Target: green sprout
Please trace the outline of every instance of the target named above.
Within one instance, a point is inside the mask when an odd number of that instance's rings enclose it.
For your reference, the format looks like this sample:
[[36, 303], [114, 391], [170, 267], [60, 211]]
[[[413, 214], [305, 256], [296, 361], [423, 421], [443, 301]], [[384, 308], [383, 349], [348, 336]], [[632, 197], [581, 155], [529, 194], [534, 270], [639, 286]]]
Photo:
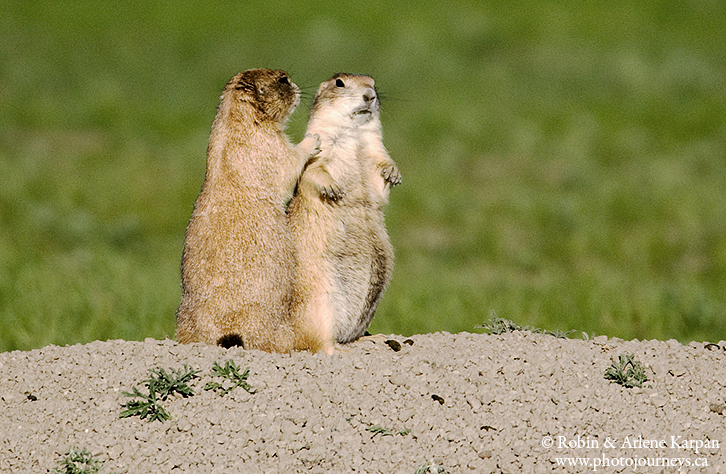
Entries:
[[139, 416], [142, 420], [149, 417], [149, 422], [154, 421], [165, 421], [171, 418], [169, 414], [157, 401], [156, 394], [152, 389], [147, 396], [139, 391], [138, 387], [134, 387], [132, 392], [123, 392], [123, 395], [129, 397], [137, 397], [142, 400], [132, 400], [121, 406], [126, 409], [118, 416], [121, 418], [125, 418], [133, 416]]
[[185, 364], [183, 369], [176, 370], [170, 369], [169, 374], [163, 369], [150, 369], [151, 378], [143, 381], [149, 391], [148, 395], [143, 393], [135, 386], [131, 392], [122, 392], [123, 396], [139, 398], [141, 400], [132, 400], [121, 406], [126, 409], [120, 413], [120, 418], [138, 416], [142, 419], [149, 418], [149, 422], [157, 420], [162, 422], [168, 420], [172, 416], [157, 402], [164, 401], [175, 392], [185, 397], [194, 395], [194, 391], [187, 384], [196, 377], [199, 370], [192, 369]]
[[223, 367], [216, 361], [212, 368], [212, 376], [225, 378], [233, 384], [225, 388], [224, 383], [210, 382], [205, 385], [204, 390], [213, 390], [223, 396], [230, 392], [236, 388], [241, 387], [251, 394], [256, 393], [256, 390], [247, 383], [247, 379], [249, 375], [250, 368], [248, 367], [240, 375], [239, 368], [232, 359], [228, 359]]
[[59, 460], [58, 463], [60, 467], [55, 468], [54, 472], [58, 474], [94, 474], [98, 473], [103, 463], [99, 460], [93, 459], [93, 457], [85, 448], [79, 451], [75, 447], [71, 447], [65, 457]]
[[498, 317], [493, 309], [489, 320], [481, 325], [477, 326], [486, 330], [493, 335], [499, 335], [516, 331], [527, 331], [538, 334], [543, 334], [553, 336], [559, 338], [568, 338], [570, 334], [574, 333], [574, 330], [566, 331], [560, 330], [550, 331], [532, 327], [530, 326], [520, 326], [512, 321], [507, 319]]
[[399, 435], [404, 436], [410, 433], [410, 429], [405, 429], [395, 432], [387, 428], [383, 427], [379, 425], [373, 425], [366, 428], [366, 431], [372, 432], [374, 437], [379, 434], [382, 436], [390, 436]]
[[415, 470], [415, 474], [451, 474], [443, 465], [437, 465], [433, 460], [423, 464]]
[[518, 331], [528, 330], [528, 328], [520, 326], [509, 320], [498, 317], [494, 311], [492, 311], [490, 319], [478, 327], [480, 327], [486, 330], [493, 335], [498, 335]]
[[166, 400], [172, 393], [177, 392], [185, 398], [194, 394], [193, 390], [187, 384], [199, 376], [196, 375], [201, 371], [192, 369], [185, 364], [183, 369], [176, 370], [170, 369], [171, 373], [167, 373], [164, 369], [151, 369], [150, 373], [156, 376], [143, 381], [149, 387], [150, 391], [154, 391], [158, 393], [161, 400]]
[[617, 361], [613, 361], [610, 367], [606, 369], [604, 377], [612, 382], [620, 384], [627, 388], [637, 387], [641, 387], [644, 382], [648, 380], [643, 367], [640, 362], [636, 361], [632, 354], [620, 354]]

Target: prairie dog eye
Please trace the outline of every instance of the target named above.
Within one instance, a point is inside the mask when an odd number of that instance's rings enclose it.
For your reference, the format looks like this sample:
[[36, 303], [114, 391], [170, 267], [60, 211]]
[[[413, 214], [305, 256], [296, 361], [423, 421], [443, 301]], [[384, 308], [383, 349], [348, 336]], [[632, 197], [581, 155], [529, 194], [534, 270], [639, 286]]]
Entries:
[[339, 78], [337, 79], [336, 80], [336, 87], [341, 87], [339, 88], [345, 87], [345, 84], [343, 80]]
[[287, 76], [283, 76], [277, 81], [280, 83], [285, 85], [289, 85], [290, 84], [289, 79]]

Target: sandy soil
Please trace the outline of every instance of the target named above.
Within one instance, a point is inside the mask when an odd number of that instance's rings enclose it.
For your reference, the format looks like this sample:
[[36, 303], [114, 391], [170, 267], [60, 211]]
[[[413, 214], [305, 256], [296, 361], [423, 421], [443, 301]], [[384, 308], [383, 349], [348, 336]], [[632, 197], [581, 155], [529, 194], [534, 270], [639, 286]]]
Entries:
[[[523, 331], [502, 335], [440, 333], [414, 336], [377, 336], [351, 344], [345, 352], [330, 356], [299, 353], [284, 355], [146, 339], [142, 342], [112, 341], [65, 347], [51, 346], [34, 351], [0, 353], [0, 472], [27, 473], [52, 472], [71, 447], [87, 450], [103, 463], [100, 473], [415, 473], [424, 463], [435, 463], [443, 473], [651, 472], [725, 473], [726, 421], [723, 414], [726, 389], [726, 342], [681, 344], [675, 341], [624, 341], [616, 339], [568, 340]], [[172, 415], [166, 422], [118, 417], [129, 399], [121, 394], [137, 386], [143, 391], [150, 368], [179, 369], [186, 364], [202, 371], [190, 384], [196, 394], [185, 398], [176, 393], [160, 404]], [[250, 370], [248, 381], [256, 393], [237, 388], [225, 396], [202, 388], [213, 379], [209, 371], [215, 361], [222, 364], [229, 359]], [[632, 354], [645, 365], [649, 381], [641, 388], [627, 388], [604, 379], [605, 370], [620, 353]], [[395, 351], [386, 340], [398, 341], [401, 350]]]

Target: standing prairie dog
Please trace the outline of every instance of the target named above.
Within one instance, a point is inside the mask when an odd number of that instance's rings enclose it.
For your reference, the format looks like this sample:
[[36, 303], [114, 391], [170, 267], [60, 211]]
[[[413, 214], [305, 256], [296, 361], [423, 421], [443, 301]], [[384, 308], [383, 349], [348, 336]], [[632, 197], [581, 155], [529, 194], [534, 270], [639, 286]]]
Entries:
[[398, 169], [383, 146], [379, 109], [380, 105], [373, 78], [365, 75], [338, 74], [320, 85], [314, 100], [306, 133], [320, 135], [321, 153], [307, 166], [300, 179], [297, 193], [291, 202], [288, 210], [297, 252], [297, 266], [292, 314], [294, 320], [312, 325], [311, 332], [329, 344], [323, 349], [331, 354], [335, 342], [346, 343], [355, 340], [363, 335], [390, 280], [393, 262], [393, 251], [384, 223], [383, 207], [387, 202], [390, 188], [402, 181]]
[[293, 294], [294, 249], [285, 209], [306, 161], [319, 151], [317, 137], [308, 136], [295, 148], [283, 132], [286, 121], [300, 101], [300, 90], [283, 70], [251, 69], [238, 74], [225, 86], [211, 132], [207, 154], [206, 175], [186, 232], [182, 261], [182, 298], [177, 313], [177, 339], [182, 343], [201, 342], [287, 353], [294, 349], [320, 350], [320, 344], [308, 339], [292, 326], [289, 312]]

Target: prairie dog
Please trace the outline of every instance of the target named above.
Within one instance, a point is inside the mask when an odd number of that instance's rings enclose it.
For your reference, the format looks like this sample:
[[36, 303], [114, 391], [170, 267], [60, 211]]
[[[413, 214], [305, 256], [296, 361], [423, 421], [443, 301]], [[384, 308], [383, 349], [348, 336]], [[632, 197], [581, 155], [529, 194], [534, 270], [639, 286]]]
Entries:
[[207, 154], [206, 175], [186, 232], [181, 268], [182, 298], [176, 314], [177, 324], [176, 336], [180, 343], [203, 342], [225, 346], [241, 345], [245, 348], [287, 353], [296, 348], [318, 350], [316, 343], [307, 339], [290, 324], [290, 309], [293, 293], [294, 250], [285, 208], [306, 161], [319, 151], [317, 137], [307, 136], [297, 147], [293, 147], [283, 131], [287, 120], [300, 101], [300, 90], [283, 70], [251, 69], [238, 74], [225, 86], [211, 132]]
[[313, 103], [306, 133], [320, 135], [321, 152], [305, 169], [298, 184], [298, 189], [288, 209], [297, 251], [297, 266], [292, 314], [294, 320], [307, 322], [316, 336], [329, 343], [323, 350], [333, 353], [334, 342], [347, 343], [363, 335], [390, 280], [393, 262], [393, 250], [384, 224], [383, 207], [387, 202], [390, 188], [401, 181], [400, 173], [383, 145], [379, 111], [380, 105], [373, 78], [365, 75], [338, 74], [320, 85]]

